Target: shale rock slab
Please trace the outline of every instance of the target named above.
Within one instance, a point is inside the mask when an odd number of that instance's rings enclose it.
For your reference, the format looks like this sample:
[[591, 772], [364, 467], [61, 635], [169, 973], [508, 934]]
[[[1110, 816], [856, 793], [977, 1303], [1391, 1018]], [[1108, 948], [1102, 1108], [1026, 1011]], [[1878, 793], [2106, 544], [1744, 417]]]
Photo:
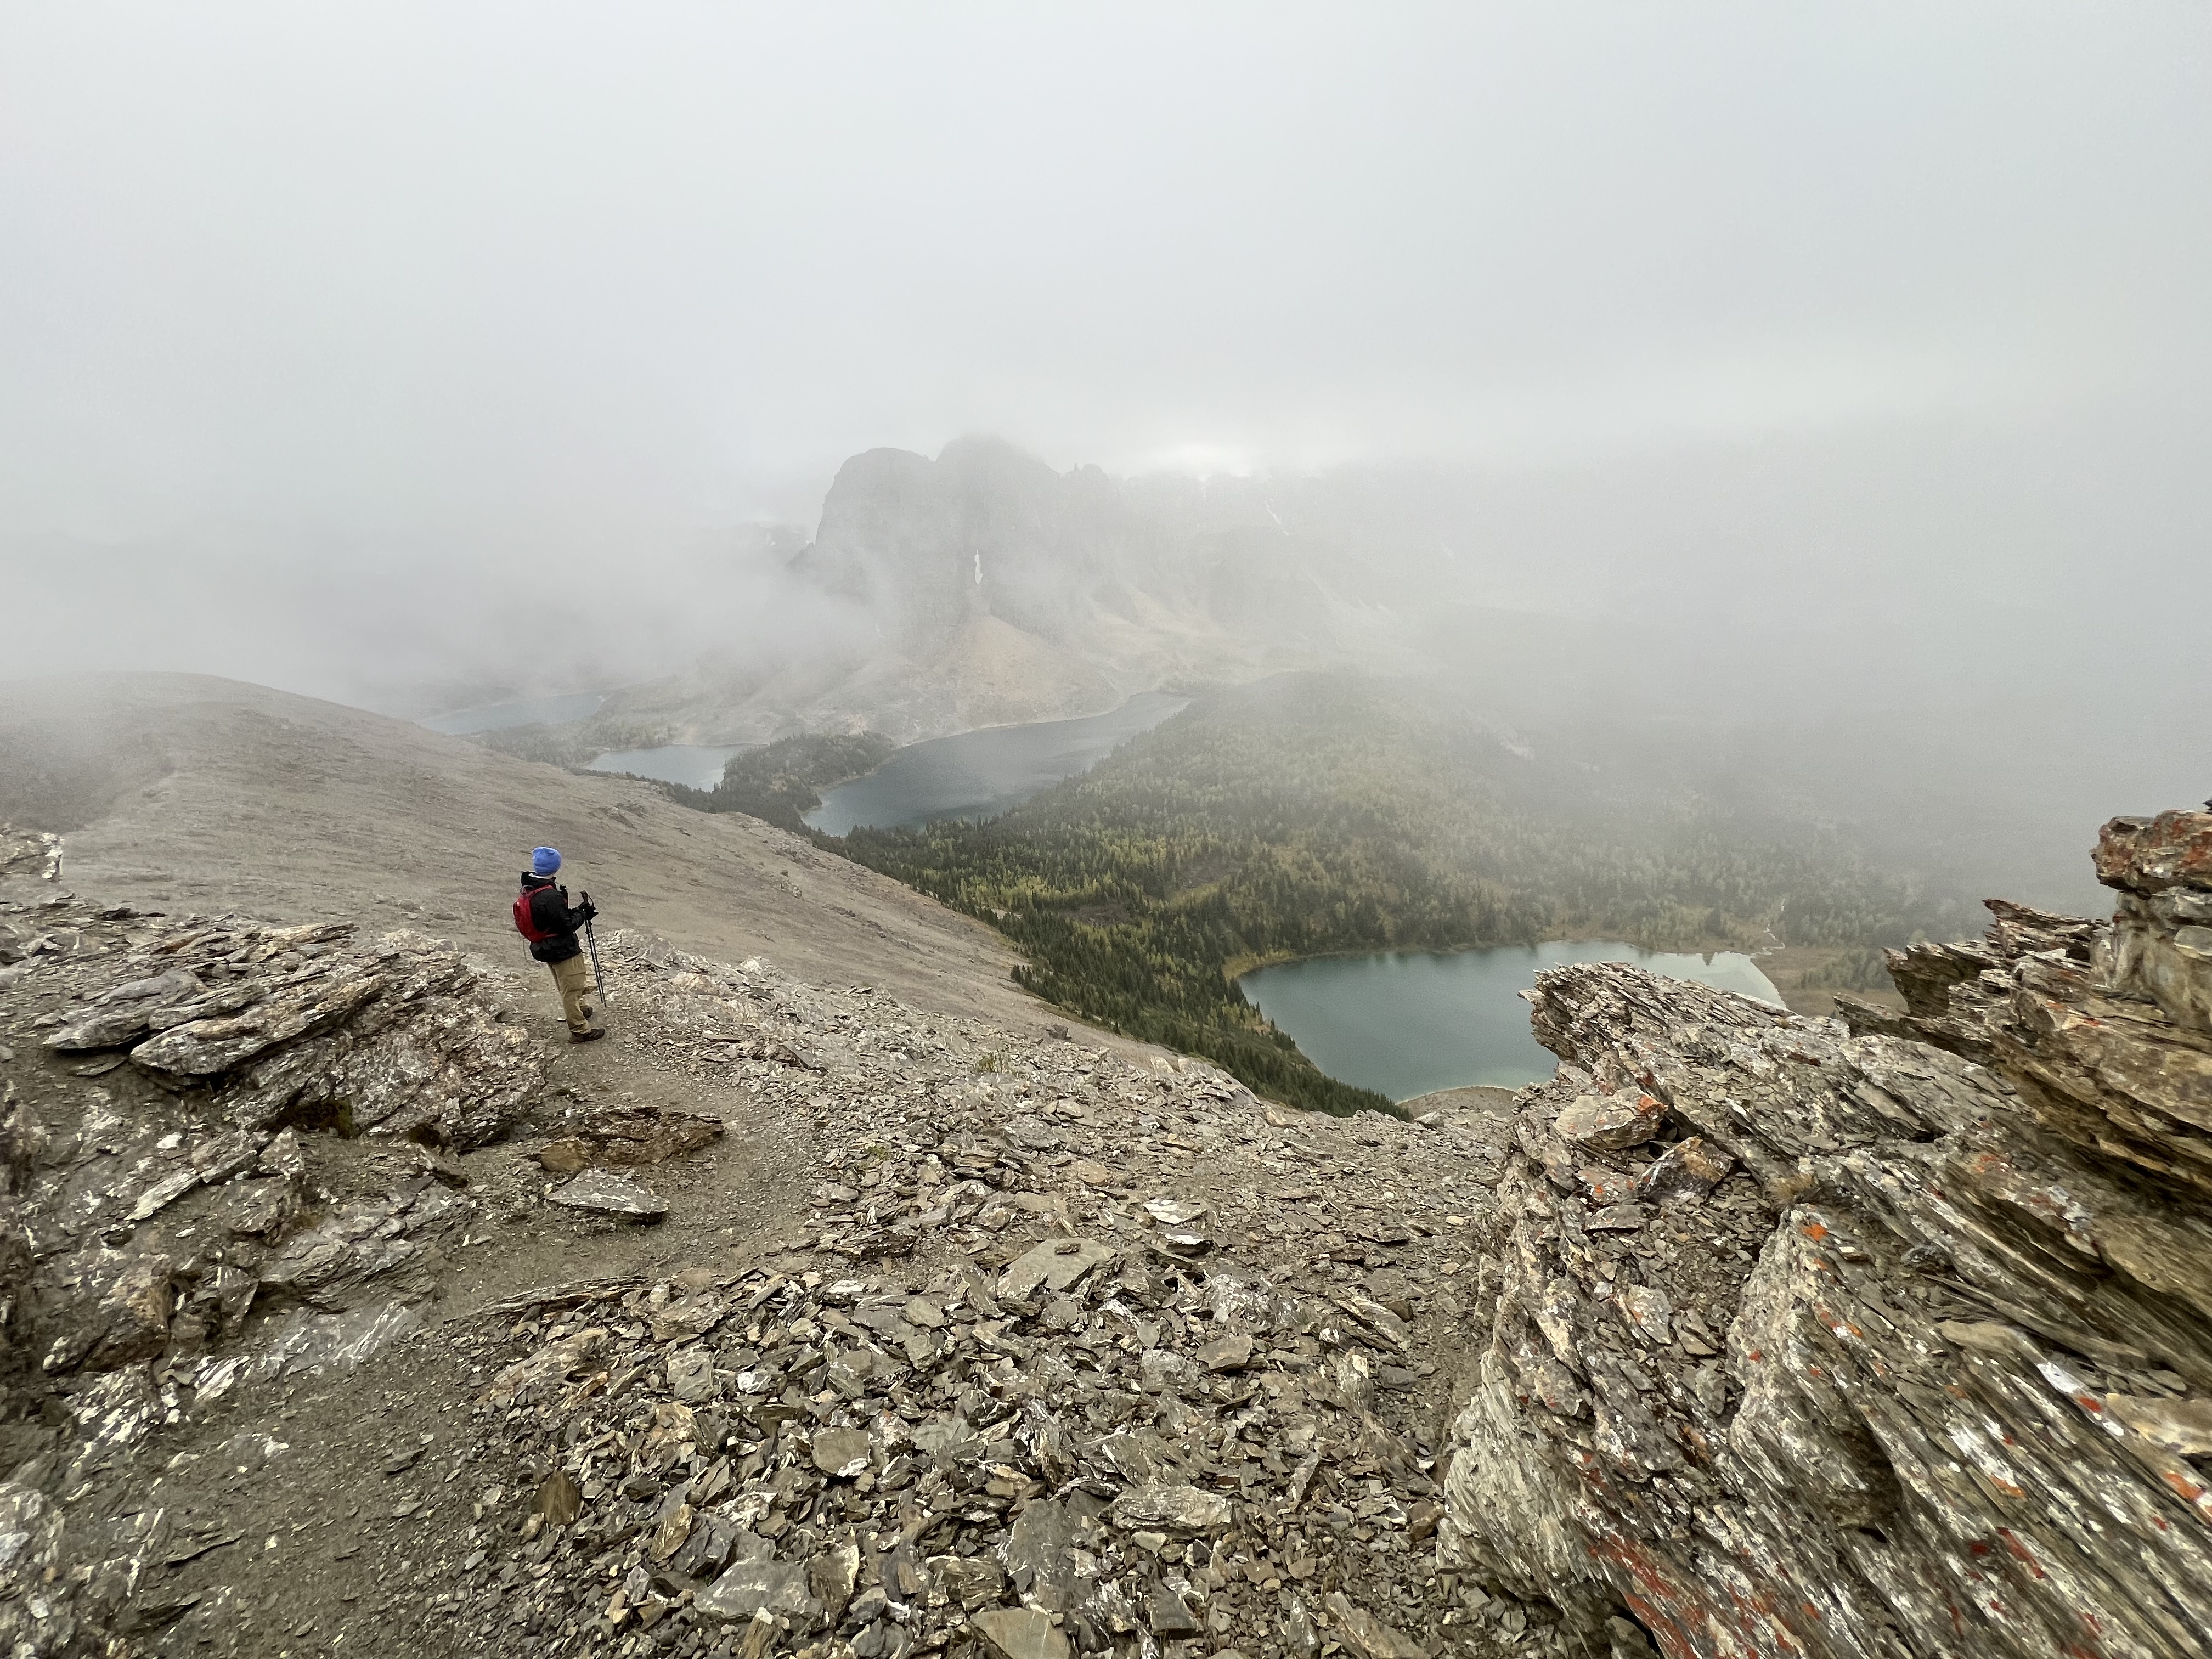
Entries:
[[[1669, 1659], [1747, 1655], [2202, 1655], [2212, 1621], [2212, 1486], [2202, 1460], [2212, 1394], [2212, 1097], [2193, 928], [2212, 897], [2212, 814], [2179, 813], [2107, 826], [2097, 866], [2124, 896], [2111, 927], [1998, 902], [1985, 940], [1896, 954], [1905, 1016], [1844, 1004], [1855, 1030], [1612, 963], [1574, 964], [1539, 976], [1532, 1021], [1561, 1062], [1554, 1079], [1522, 1096], [1519, 1146], [1486, 1237], [1491, 1328], [1473, 1395], [1454, 1425], [1438, 1560], [1560, 1605], [1595, 1647], [1612, 1620], [1630, 1613]], [[1662, 1203], [1635, 1233], [1608, 1232], [1559, 1141], [1594, 1149]], [[1614, 1103], [1649, 1098], [1680, 1139], [1653, 1147]]]

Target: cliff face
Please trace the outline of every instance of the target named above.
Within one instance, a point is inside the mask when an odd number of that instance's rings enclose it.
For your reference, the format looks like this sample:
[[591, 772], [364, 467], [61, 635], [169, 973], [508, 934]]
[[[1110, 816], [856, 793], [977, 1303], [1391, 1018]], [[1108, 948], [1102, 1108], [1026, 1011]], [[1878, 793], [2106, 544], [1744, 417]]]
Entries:
[[867, 452], [845, 463], [826, 497], [817, 536], [796, 565], [830, 591], [867, 605], [887, 623], [886, 633], [902, 648], [926, 655], [950, 646], [969, 619], [991, 614], [1024, 631], [1057, 639], [1083, 624], [1093, 598], [1112, 599], [1115, 585], [1144, 580], [1158, 557], [1158, 531], [1142, 519], [1117, 508], [1109, 481], [1095, 471], [1062, 476], [1033, 458], [994, 441], [970, 439], [950, 445], [938, 460], [891, 448]]
[[1848, 1030], [1605, 963], [1552, 970], [1532, 994], [1536, 1032], [1563, 1061], [1551, 1083], [1525, 1094], [1481, 1268], [1490, 1329], [1474, 1391], [1454, 1426], [1441, 1560], [1556, 1602], [1592, 1638], [1626, 1609], [1668, 1656], [2203, 1655], [2212, 1635], [2212, 813], [2110, 823], [2096, 852], [2099, 877], [2122, 894], [2110, 926], [1998, 904], [1986, 939], [1896, 954], [1905, 1016], [1847, 1006]]
[[1261, 492], [1212, 489], [1195, 481], [1121, 482], [1091, 466], [1060, 473], [997, 439], [965, 438], [934, 459], [886, 447], [855, 456], [842, 467], [824, 501], [817, 538], [792, 564], [792, 573], [861, 619], [842, 654], [773, 666], [757, 660], [620, 694], [613, 710], [626, 718], [661, 721], [697, 740], [749, 740], [791, 730], [868, 726], [907, 740], [981, 726], [1097, 713], [1182, 676], [1231, 679], [1405, 653], [1405, 625], [1383, 621], [1370, 582], [1353, 598], [1333, 591], [1359, 580], [1343, 550], [1286, 530]]

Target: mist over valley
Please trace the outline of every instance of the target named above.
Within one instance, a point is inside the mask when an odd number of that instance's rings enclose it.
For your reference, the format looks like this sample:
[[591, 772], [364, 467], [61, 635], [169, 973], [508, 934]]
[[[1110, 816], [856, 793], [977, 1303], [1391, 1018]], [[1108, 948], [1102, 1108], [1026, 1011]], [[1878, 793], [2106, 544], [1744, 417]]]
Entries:
[[224, 4], [16, 9], [0, 61], [0, 1638], [9, 1659], [2202, 1659], [2212, 1623], [2212, 31], [2187, 5], [1158, 5]]

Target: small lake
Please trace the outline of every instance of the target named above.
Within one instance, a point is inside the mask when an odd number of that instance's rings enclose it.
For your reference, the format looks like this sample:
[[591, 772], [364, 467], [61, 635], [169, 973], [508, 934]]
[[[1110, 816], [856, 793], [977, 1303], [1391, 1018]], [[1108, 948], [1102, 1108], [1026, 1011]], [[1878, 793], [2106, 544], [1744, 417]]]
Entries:
[[605, 699], [604, 693], [582, 693], [501, 703], [451, 712], [416, 722], [430, 730], [450, 735], [465, 735], [532, 725], [562, 723], [586, 719], [596, 712]]
[[1159, 724], [1188, 706], [1188, 699], [1158, 691], [1135, 696], [1120, 708], [1097, 716], [981, 729], [919, 743], [899, 750], [872, 774], [833, 789], [804, 821], [826, 834], [842, 836], [855, 828], [898, 828], [950, 818], [983, 818], [1002, 812], [1058, 782], [1088, 770], [1121, 743]]
[[606, 752], [591, 760], [586, 769], [627, 774], [710, 790], [720, 782], [725, 765], [731, 757], [761, 745], [750, 744], [707, 745], [675, 744]]
[[1517, 1088], [1551, 1076], [1556, 1060], [1530, 1034], [1528, 1005], [1517, 996], [1545, 969], [1576, 962], [1616, 961], [1781, 1005], [1780, 994], [1749, 957], [1735, 953], [1702, 955], [1648, 952], [1626, 944], [1581, 940], [1443, 954], [1408, 952], [1316, 959], [1255, 970], [1238, 981], [1245, 994], [1328, 1075], [1401, 1101], [1442, 1089], [1474, 1085]]

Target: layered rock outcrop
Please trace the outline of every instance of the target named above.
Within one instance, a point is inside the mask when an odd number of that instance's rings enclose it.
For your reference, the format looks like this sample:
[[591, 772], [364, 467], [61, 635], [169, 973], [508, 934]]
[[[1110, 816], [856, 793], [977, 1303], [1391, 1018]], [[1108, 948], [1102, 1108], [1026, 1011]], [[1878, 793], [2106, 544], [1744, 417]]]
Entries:
[[1532, 994], [1535, 1030], [1563, 1062], [1552, 1082], [1524, 1095], [1482, 1267], [1491, 1328], [1474, 1390], [1454, 1426], [1441, 1559], [1561, 1606], [1601, 1652], [1607, 1618], [1629, 1613], [1670, 1659], [1730, 1656], [2184, 1656], [2212, 1640], [2212, 1189], [2206, 1182], [2212, 1114], [2212, 813], [2171, 813], [2106, 825], [2096, 867], [2123, 896], [2109, 927], [1998, 903], [1986, 940], [1897, 953], [1904, 1017], [1847, 1006], [1848, 1028], [1601, 963], [1548, 971]]
[[8, 1336], [25, 1364], [48, 1378], [100, 1374], [237, 1334], [251, 1310], [296, 1303], [329, 1315], [425, 1289], [441, 1241], [475, 1211], [426, 1171], [397, 1192], [343, 1201], [313, 1189], [301, 1134], [326, 1129], [419, 1148], [422, 1162], [496, 1138], [534, 1103], [545, 1080], [539, 1054], [507, 1014], [506, 978], [438, 941], [405, 932], [362, 940], [347, 923], [283, 928], [239, 917], [164, 919], [61, 896], [10, 918], [20, 947], [6, 988], [64, 1071], [43, 1097], [23, 1099], [11, 1079], [0, 1099], [0, 1139], [10, 1175], [0, 1200]]
[[66, 987], [76, 999], [62, 1011], [44, 1046], [68, 1054], [124, 1049], [133, 1065], [171, 1089], [207, 1088], [212, 1109], [242, 1130], [264, 1131], [288, 1121], [333, 1122], [346, 1132], [404, 1135], [433, 1144], [473, 1146], [493, 1138], [514, 1121], [543, 1082], [543, 1072], [521, 1031], [501, 1020], [507, 992], [478, 964], [442, 943], [405, 931], [357, 942], [351, 923], [277, 928], [239, 919], [193, 917], [131, 941], [125, 965], [144, 970], [115, 983], [106, 964]]

